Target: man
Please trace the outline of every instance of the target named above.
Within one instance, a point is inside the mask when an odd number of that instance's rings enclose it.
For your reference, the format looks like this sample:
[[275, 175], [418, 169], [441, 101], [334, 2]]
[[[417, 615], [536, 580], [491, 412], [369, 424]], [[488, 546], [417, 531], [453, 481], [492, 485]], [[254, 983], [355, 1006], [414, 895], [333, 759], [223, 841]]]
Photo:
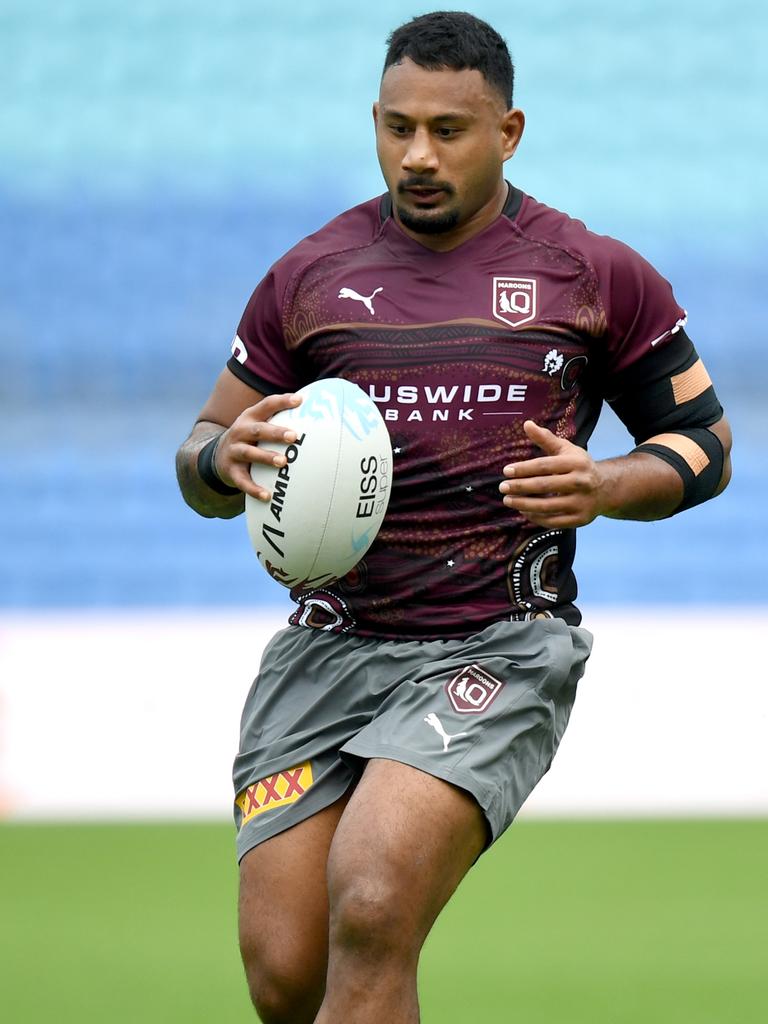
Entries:
[[[468, 14], [440, 12], [419, 17], [392, 33], [373, 117], [386, 194], [340, 215], [277, 262], [254, 292], [241, 321], [229, 361], [177, 459], [184, 499], [203, 516], [228, 518], [243, 512], [245, 494], [269, 499], [250, 479], [250, 463], [285, 463], [270, 447], [296, 436], [268, 422], [275, 412], [299, 403], [294, 391], [312, 379], [342, 376], [360, 385], [378, 403], [390, 429], [395, 458], [392, 499], [382, 530], [363, 562], [343, 580], [318, 592], [297, 592], [292, 625], [272, 639], [246, 704], [234, 773], [241, 873], [240, 944], [254, 1004], [265, 1023], [405, 1024], [419, 1020], [415, 973], [423, 941], [455, 887], [486, 846], [503, 832], [550, 763], [564, 730], [591, 642], [575, 607], [574, 530], [600, 516], [647, 520], [663, 518], [718, 494], [729, 480], [730, 432], [704, 368], [684, 330], [686, 317], [667, 284], [639, 255], [509, 186], [501, 173], [523, 133], [524, 115], [512, 106], [513, 71], [506, 45], [491, 27]], [[584, 448], [606, 398], [633, 433], [637, 447], [627, 455], [595, 463]]]

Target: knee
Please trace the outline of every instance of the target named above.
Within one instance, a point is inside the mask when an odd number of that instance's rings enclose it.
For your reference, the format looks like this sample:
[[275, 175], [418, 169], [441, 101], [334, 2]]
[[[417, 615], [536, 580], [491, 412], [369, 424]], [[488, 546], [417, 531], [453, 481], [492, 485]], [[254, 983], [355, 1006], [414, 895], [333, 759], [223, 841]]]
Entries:
[[402, 894], [396, 886], [382, 877], [352, 876], [341, 880], [331, 888], [330, 939], [333, 948], [352, 948], [357, 955], [368, 953], [375, 957], [407, 954], [414, 946], [414, 922]]
[[304, 989], [280, 977], [260, 977], [256, 983], [249, 982], [249, 989], [252, 1002], [263, 1024], [313, 1024], [322, 1001], [322, 992], [317, 998], [309, 997]]
[[297, 950], [293, 956], [289, 950], [267, 952], [255, 943], [241, 941], [241, 952], [251, 1000], [263, 1024], [310, 1024], [314, 1021], [324, 995], [324, 971], [312, 966]]

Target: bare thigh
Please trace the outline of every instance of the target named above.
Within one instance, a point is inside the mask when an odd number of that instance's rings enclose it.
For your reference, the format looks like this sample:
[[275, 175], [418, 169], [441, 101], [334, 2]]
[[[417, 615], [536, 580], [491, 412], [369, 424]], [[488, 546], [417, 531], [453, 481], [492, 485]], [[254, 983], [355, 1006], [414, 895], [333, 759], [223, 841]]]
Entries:
[[415, 981], [419, 952], [433, 922], [487, 841], [487, 825], [477, 802], [464, 791], [409, 766], [384, 759], [370, 760], [355, 791], [307, 820], [255, 847], [241, 861], [239, 917], [241, 950], [253, 1001], [265, 1024], [312, 1024], [320, 1007], [318, 1022], [344, 1019], [354, 1005], [364, 1021], [367, 1003], [375, 1021], [384, 1010], [392, 1021], [417, 1019]]
[[240, 870], [239, 923], [240, 948], [253, 1001], [264, 1020], [312, 1020], [323, 996], [328, 954], [328, 919], [329, 911], [326, 872], [329, 849], [339, 820], [350, 796], [346, 795], [335, 803], [302, 822], [257, 846], [242, 858]]
[[326, 993], [316, 1024], [350, 1020], [360, 1024], [385, 1021], [395, 1024], [418, 1021], [417, 966], [422, 944], [440, 911], [487, 843], [487, 825], [477, 802], [464, 791], [405, 764], [384, 759], [371, 759], [337, 826], [328, 859], [328, 883], [330, 902], [330, 946]]
[[371, 759], [338, 824], [331, 847], [328, 875], [332, 915], [340, 910], [345, 897], [352, 893], [360, 906], [383, 899], [409, 925], [408, 932], [416, 939], [425, 937], [436, 917], [487, 843], [488, 833], [485, 818], [474, 798], [461, 789], [403, 763], [384, 759]]

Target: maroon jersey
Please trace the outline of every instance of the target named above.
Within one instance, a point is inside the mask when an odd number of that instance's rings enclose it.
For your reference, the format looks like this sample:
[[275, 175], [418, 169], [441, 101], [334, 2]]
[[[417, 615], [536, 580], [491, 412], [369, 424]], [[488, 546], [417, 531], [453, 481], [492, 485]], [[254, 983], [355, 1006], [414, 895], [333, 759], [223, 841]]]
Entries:
[[388, 513], [375, 543], [355, 570], [329, 588], [292, 594], [298, 605], [292, 623], [386, 638], [450, 638], [470, 635], [498, 620], [557, 615], [576, 625], [575, 530], [540, 528], [504, 506], [498, 489], [504, 465], [541, 455], [522, 432], [528, 418], [585, 448], [604, 399], [635, 364], [670, 340], [686, 319], [667, 282], [637, 253], [616, 240], [589, 232], [584, 225], [510, 187], [506, 209], [490, 226], [450, 252], [432, 252], [405, 234], [392, 216], [388, 195], [347, 211], [296, 246], [273, 266], [252, 296], [241, 320], [228, 366], [245, 383], [265, 394], [295, 390], [317, 378], [343, 377], [356, 383], [375, 400], [390, 430], [394, 453], [393, 487]]

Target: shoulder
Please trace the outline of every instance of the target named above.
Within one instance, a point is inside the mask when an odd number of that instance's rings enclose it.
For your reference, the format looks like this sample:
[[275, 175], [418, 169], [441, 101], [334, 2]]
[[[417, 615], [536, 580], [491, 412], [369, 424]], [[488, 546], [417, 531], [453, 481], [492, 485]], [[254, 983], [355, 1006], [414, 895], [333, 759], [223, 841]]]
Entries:
[[382, 196], [365, 202], [345, 211], [289, 249], [271, 268], [271, 272], [283, 285], [316, 261], [325, 257], [368, 245], [378, 237], [382, 227]]
[[650, 266], [644, 258], [628, 245], [613, 237], [596, 233], [587, 227], [584, 222], [537, 200], [529, 195], [523, 195], [514, 224], [517, 230], [533, 241], [560, 249], [582, 263], [591, 270], [602, 284], [609, 284], [608, 279], [614, 274], [620, 275]]
[[591, 309], [589, 332], [604, 339], [604, 350], [613, 369], [619, 369], [633, 361], [685, 323], [687, 314], [675, 299], [671, 285], [648, 261], [628, 245], [614, 238], [590, 231], [583, 222], [545, 205], [528, 196], [524, 196], [512, 226], [525, 237], [555, 250], [578, 263], [582, 279], [589, 282], [583, 293], [583, 309]]
[[606, 317], [608, 332], [614, 329], [623, 335], [636, 318], [638, 308], [646, 307], [658, 310], [661, 323], [666, 325], [672, 316], [672, 323], [685, 316], [685, 311], [676, 303], [670, 284], [648, 260], [630, 246], [616, 238], [591, 231], [582, 221], [524, 194], [513, 223], [517, 231], [531, 240], [560, 251], [579, 263], [582, 270], [590, 279]]

